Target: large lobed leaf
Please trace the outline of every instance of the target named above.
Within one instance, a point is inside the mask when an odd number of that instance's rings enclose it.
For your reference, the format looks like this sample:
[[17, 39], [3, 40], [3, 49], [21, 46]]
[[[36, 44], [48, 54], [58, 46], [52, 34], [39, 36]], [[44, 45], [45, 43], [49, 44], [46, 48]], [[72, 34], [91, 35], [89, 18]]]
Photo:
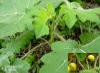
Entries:
[[51, 45], [52, 51], [52, 52], [48, 54], [41, 58], [41, 59], [44, 63], [44, 66], [40, 69], [40, 73], [67, 73], [67, 67], [68, 61], [67, 63], [68, 57], [68, 55], [67, 57], [68, 52], [73, 52], [76, 50], [73, 48], [77, 48], [78, 45], [77, 42], [70, 40], [69, 40], [65, 42], [58, 42], [54, 43]]
[[30, 68], [30, 66], [27, 62], [20, 59], [15, 59], [14, 63], [10, 66], [6, 66], [5, 69], [5, 73], [28, 73], [28, 72]]
[[100, 34], [91, 32], [85, 32], [79, 36], [81, 43], [84, 44], [90, 43], [91, 41], [100, 35]]
[[4, 37], [13, 35], [18, 32], [23, 32], [26, 28], [31, 29], [29, 27], [31, 26], [32, 28], [32, 20], [33, 22], [32, 16], [34, 12], [34, 10], [36, 10], [35, 6], [33, 5], [39, 0], [3, 0], [1, 4], [0, 5], [0, 24], [1, 22], [0, 27], [0, 38], [4, 38]]
[[[52, 4], [54, 8], [58, 6], [62, 1], [63, 3], [63, 0], [41, 0], [41, 1], [39, 0], [0, 0], [0, 39], [5, 37], [13, 35], [18, 32], [22, 32], [26, 29], [28, 28], [29, 30], [33, 29], [32, 22], [33, 20], [32, 16], [35, 14], [35, 11], [37, 11], [37, 10], [47, 6], [47, 3], [51, 3]], [[47, 35], [49, 32], [48, 32], [49, 30], [47, 25], [44, 25], [45, 22], [40, 24], [44, 24], [42, 25], [37, 25], [36, 28], [39, 27], [36, 31], [36, 37], [39, 37], [43, 35]], [[42, 17], [43, 17], [42, 20], [43, 18], [47, 19], [47, 18], [44, 17], [47, 16], [49, 17], [50, 16], [46, 15], [47, 13], [48, 12], [43, 12], [44, 11], [46, 10], [42, 10], [42, 12], [41, 11], [40, 12], [36, 12], [37, 13], [39, 13], [37, 14], [41, 13]], [[45, 31], [45, 28], [47, 32], [43, 32]], [[37, 33], [40, 32], [39, 34]], [[38, 2], [40, 1], [40, 3]], [[36, 24], [38, 24], [37, 22]]]
[[100, 41], [100, 37], [97, 38], [90, 43], [83, 46], [79, 46], [78, 43], [72, 40], [68, 40], [65, 42], [56, 42], [51, 45], [52, 49], [52, 52], [48, 54], [41, 58], [41, 59], [44, 63], [43, 67], [40, 69], [40, 73], [67, 73], [68, 71], [67, 72], [68, 58], [68, 53], [100, 53], [100, 43], [99, 45]]
[[49, 33], [49, 28], [47, 22], [47, 21], [53, 17], [54, 15], [55, 17], [55, 10], [52, 6], [52, 5], [48, 3], [46, 10], [45, 8], [43, 8], [37, 11], [35, 15], [36, 15], [35, 22], [34, 24], [33, 24], [36, 37], [37, 38], [39, 38], [45, 35], [48, 35]]
[[[33, 32], [30, 31], [27, 31], [23, 33], [15, 39], [13, 39], [8, 42], [6, 46], [6, 48], [2, 48], [2, 49], [0, 49], [0, 68], [3, 68], [4, 71], [6, 71], [6, 73], [10, 73], [9, 70], [6, 70], [7, 69], [7, 66], [11, 67], [12, 69], [11, 64], [9, 58], [15, 55], [16, 53], [19, 53], [21, 48], [23, 48], [23, 46], [25, 46], [26, 44], [29, 43], [29, 41], [33, 38]], [[11, 73], [21, 73], [22, 72], [22, 73], [25, 72], [25, 73], [28, 73], [26, 72], [27, 71], [27, 69], [24, 71], [23, 68], [25, 65], [23, 66], [24, 62], [21, 61], [22, 64], [20, 64], [17, 66], [17, 64], [16, 64], [16, 69], [15, 69], [16, 71], [12, 72]], [[22, 69], [21, 71], [20, 69]], [[17, 72], [17, 71], [19, 71]], [[15, 62], [16, 63], [16, 62]], [[20, 65], [20, 66], [19, 66]], [[27, 65], [26, 65], [27, 66]], [[21, 66], [22, 66], [22, 67]], [[23, 72], [22, 71], [23, 71]]]
[[47, 2], [48, 3], [51, 3], [52, 4], [54, 8], [58, 7], [61, 3], [65, 1], [66, 0], [41, 0], [40, 6], [41, 4], [42, 7], [46, 7]]
[[81, 5], [75, 2], [69, 3], [71, 2], [65, 1], [66, 2], [66, 6], [65, 4], [61, 6], [60, 14], [64, 14], [63, 19], [65, 22], [68, 28], [71, 29], [75, 24], [75, 23], [79, 20], [84, 23], [85, 22], [87, 21], [94, 22], [97, 24], [99, 24], [100, 22], [100, 17], [99, 19], [100, 12], [100, 8], [88, 9], [84, 9], [80, 6]]

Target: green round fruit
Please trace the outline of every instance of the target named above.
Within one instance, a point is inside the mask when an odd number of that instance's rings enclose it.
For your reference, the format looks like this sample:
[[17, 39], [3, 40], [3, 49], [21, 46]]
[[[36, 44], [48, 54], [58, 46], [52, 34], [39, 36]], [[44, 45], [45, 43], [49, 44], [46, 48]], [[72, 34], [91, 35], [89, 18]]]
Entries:
[[76, 63], [71, 63], [69, 64], [70, 70], [70, 71], [74, 71], [72, 72], [76, 71], [77, 65], [76, 67]]
[[94, 61], [95, 59], [94, 55], [88, 55], [88, 58], [90, 61]]

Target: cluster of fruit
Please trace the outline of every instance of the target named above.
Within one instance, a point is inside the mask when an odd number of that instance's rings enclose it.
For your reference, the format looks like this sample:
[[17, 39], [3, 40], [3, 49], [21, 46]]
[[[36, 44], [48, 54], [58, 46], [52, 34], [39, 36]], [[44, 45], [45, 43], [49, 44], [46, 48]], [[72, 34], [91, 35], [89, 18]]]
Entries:
[[[77, 66], [76, 63], [70, 63], [68, 66], [68, 72], [75, 72], [77, 70]], [[94, 55], [88, 55], [88, 57], [87, 57], [89, 61], [93, 62], [95, 59]]]

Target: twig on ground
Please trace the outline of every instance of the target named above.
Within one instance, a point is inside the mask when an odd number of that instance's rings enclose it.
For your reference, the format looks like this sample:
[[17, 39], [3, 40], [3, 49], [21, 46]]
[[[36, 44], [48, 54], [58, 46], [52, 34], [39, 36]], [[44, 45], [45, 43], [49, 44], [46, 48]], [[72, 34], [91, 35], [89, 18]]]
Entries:
[[76, 59], [77, 57], [78, 62], [83, 69], [86, 70], [86, 69], [82, 64], [78, 58], [76, 54], [75, 53]]
[[48, 43], [46, 42], [42, 43], [41, 43], [27, 52], [24, 56], [21, 57], [21, 59], [23, 59], [29, 54], [36, 50], [37, 48], [42, 46]]
[[97, 56], [94, 64], [94, 68], [96, 68], [96, 65], [99, 58], [99, 56]]
[[89, 63], [87, 58], [86, 57], [86, 61], [88, 69], [89, 69]]

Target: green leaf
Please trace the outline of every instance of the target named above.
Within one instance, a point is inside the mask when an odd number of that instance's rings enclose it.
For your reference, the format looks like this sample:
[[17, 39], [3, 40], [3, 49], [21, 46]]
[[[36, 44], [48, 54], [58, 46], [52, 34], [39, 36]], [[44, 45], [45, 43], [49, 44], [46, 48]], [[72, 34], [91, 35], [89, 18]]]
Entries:
[[91, 22], [100, 23], [100, 17], [99, 19], [100, 11], [100, 7], [91, 9], [83, 9], [78, 3], [74, 2], [72, 2], [71, 5], [74, 10], [74, 13], [75, 11], [77, 15], [82, 22], [90, 21]]
[[73, 27], [77, 20], [76, 15], [76, 14], [77, 13], [73, 12], [74, 11], [69, 9], [66, 13], [63, 18], [66, 23], [66, 24], [70, 30], [72, 27]]
[[45, 7], [46, 7], [47, 2], [48, 3], [51, 3], [55, 9], [57, 7], [63, 2], [65, 1], [63, 0], [42, 0], [40, 4], [40, 6]]
[[87, 54], [83, 53], [76, 53], [77, 56], [80, 61], [84, 61], [87, 56]]
[[100, 36], [98, 37], [90, 42], [90, 43], [87, 44], [82, 46], [81, 48], [84, 52], [89, 53], [99, 53], [100, 51], [99, 47], [100, 49], [100, 43], [99, 45], [100, 41]]
[[66, 5], [62, 5], [60, 11], [60, 15], [63, 15], [64, 13], [63, 19], [65, 22], [68, 28], [71, 29], [73, 27], [77, 20], [76, 15], [76, 14], [73, 10], [73, 9], [67, 7]]
[[3, 0], [1, 5], [0, 6], [0, 23], [3, 23], [1, 24], [0, 25], [0, 38], [2, 38], [13, 35], [18, 32], [22, 32], [27, 28], [31, 26], [32, 26], [32, 20], [33, 22], [32, 15], [34, 14], [34, 10], [36, 10], [36, 7], [35, 9], [34, 4], [39, 0]]
[[10, 65], [10, 60], [9, 62], [8, 55], [6, 54], [0, 54], [0, 67], [1, 67], [5, 66]]
[[[90, 21], [93, 22], [100, 23], [100, 21], [99, 16], [95, 13], [91, 12], [93, 11], [87, 10], [79, 10], [77, 11], [76, 11], [79, 18], [82, 22]], [[94, 10], [95, 10], [95, 9], [94, 8]]]
[[85, 71], [83, 70], [79, 73], [99, 73], [94, 70], [87, 70]]
[[33, 55], [29, 54], [24, 60], [28, 62], [29, 64], [33, 64], [31, 63], [35, 61], [35, 57]]
[[[63, 18], [66, 23], [66, 24], [70, 30], [73, 26], [74, 26], [77, 21], [77, 20], [81, 20], [81, 22], [85, 23], [87, 21], [94, 22], [98, 24], [100, 23], [100, 17], [99, 19], [100, 11], [99, 13], [100, 9], [100, 8], [88, 9], [87, 10], [82, 8], [79, 3], [74, 2], [70, 3], [67, 1], [66, 0], [66, 5], [64, 4], [62, 5], [60, 11], [60, 15], [64, 15]], [[76, 18], [76, 16], [77, 16], [77, 17]]]
[[24, 48], [22, 47], [24, 46], [28, 43], [30, 42], [30, 41], [33, 37], [34, 33], [31, 31], [27, 31], [25, 32], [19, 36], [17, 37], [15, 38], [17, 39], [12, 39], [11, 41], [7, 43], [6, 48], [7, 51], [4, 52], [6, 52], [9, 51], [18, 53], [20, 50], [20, 48]]
[[99, 8], [89, 9], [89, 11], [96, 14], [100, 14], [100, 6]]
[[37, 11], [37, 13], [35, 15], [37, 16], [35, 20], [35, 23], [33, 24], [35, 32], [36, 38], [39, 38], [45, 35], [48, 35], [49, 33], [49, 31], [48, 24], [46, 24], [49, 18], [50, 20], [54, 15], [55, 17], [55, 10], [50, 3], [49, 5], [48, 3], [47, 8], [48, 9], [43, 8]]
[[80, 35], [80, 40], [82, 44], [86, 44], [89, 43], [94, 39], [99, 36], [99, 34], [91, 32], [86, 32]]
[[19, 53], [21, 48], [23, 48], [23, 46], [25, 46], [28, 42], [29, 44], [29, 42], [33, 37], [33, 32], [27, 31], [26, 32], [17, 37], [16, 39], [10, 40], [11, 41], [6, 44], [6, 48], [1, 48], [0, 51], [0, 67], [5, 67], [5, 66], [10, 64], [9, 57], [15, 55], [13, 54]]
[[14, 63], [12, 63], [14, 64], [10, 66], [6, 66], [5, 69], [5, 73], [28, 73], [29, 69], [30, 69], [30, 65], [25, 61], [19, 59], [15, 59]]
[[76, 42], [71, 40], [67, 40], [69, 41], [64, 42], [66, 43], [62, 42], [58, 42], [54, 43], [51, 45], [52, 49], [52, 52], [48, 54], [41, 58], [41, 59], [44, 63], [44, 66], [41, 68], [39, 73], [67, 73], [67, 68], [68, 62], [67, 63], [68, 57], [67, 55], [69, 51], [70, 52], [74, 51], [72, 52], [76, 51], [72, 48], [76, 48], [78, 46]]
[[40, 73], [67, 73], [68, 58], [68, 53], [100, 53], [100, 48], [99, 50], [100, 46], [100, 43], [99, 45], [100, 41], [100, 37], [99, 37], [95, 39], [91, 42], [90, 43], [83, 46], [79, 46], [78, 43], [72, 40], [68, 40], [65, 42], [56, 42], [51, 45], [52, 51], [51, 53], [47, 54], [43, 57], [41, 59], [44, 63], [43, 67], [40, 69]]

